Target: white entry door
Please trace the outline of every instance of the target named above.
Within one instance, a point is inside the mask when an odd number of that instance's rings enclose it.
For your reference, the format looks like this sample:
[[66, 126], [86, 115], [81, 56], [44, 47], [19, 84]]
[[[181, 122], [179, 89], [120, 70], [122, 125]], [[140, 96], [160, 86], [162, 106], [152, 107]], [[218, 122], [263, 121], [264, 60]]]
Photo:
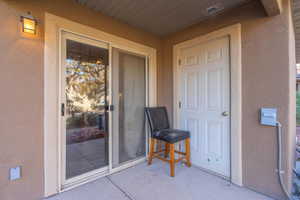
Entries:
[[181, 82], [179, 86], [180, 90], [180, 128], [191, 131], [191, 158], [192, 164], [216, 173], [226, 177], [230, 177], [230, 158], [229, 154], [230, 144], [230, 90], [229, 84], [230, 80], [229, 65], [229, 38], [225, 37], [220, 39], [212, 40], [207, 42], [181, 49], [179, 53], [179, 58], [181, 62], [180, 67], [180, 78]]

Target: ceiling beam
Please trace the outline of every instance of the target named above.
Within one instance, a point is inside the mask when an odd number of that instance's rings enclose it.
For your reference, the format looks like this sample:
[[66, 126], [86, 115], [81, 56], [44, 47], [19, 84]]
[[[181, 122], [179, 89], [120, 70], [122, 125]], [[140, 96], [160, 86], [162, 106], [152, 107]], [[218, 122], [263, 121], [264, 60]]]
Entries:
[[268, 16], [272, 16], [279, 15], [281, 13], [282, 7], [282, 3], [281, 1], [283, 0], [261, 0], [262, 4], [264, 7]]

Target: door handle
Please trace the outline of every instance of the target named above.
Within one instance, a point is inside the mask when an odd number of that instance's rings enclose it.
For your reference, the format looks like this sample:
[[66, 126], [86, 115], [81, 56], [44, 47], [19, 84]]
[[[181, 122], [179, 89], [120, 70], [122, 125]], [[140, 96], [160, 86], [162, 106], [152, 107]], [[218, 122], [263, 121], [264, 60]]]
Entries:
[[65, 104], [63, 102], [61, 105], [61, 116], [64, 116], [65, 114]]
[[114, 111], [114, 105], [109, 105], [108, 108], [109, 111]]
[[223, 113], [222, 111], [222, 116], [229, 116], [229, 112], [228, 111], [224, 111]]

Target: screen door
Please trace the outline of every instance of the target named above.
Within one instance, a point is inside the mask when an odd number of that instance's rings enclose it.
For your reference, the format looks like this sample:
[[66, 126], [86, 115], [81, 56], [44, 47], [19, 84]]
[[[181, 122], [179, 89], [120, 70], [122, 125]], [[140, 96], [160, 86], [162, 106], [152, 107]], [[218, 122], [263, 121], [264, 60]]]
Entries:
[[115, 109], [113, 116], [113, 154], [112, 159], [113, 167], [117, 167], [121, 165], [145, 156], [146, 143], [145, 120], [144, 109], [146, 105], [146, 58], [142, 56], [136, 55], [128, 52], [113, 48], [112, 64], [113, 84], [113, 102]]

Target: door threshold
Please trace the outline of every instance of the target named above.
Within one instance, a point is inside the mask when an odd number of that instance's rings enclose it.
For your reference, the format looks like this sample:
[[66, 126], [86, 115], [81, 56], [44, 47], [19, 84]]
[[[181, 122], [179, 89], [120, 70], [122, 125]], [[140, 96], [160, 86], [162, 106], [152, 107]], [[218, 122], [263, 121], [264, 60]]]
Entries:
[[143, 157], [129, 162], [127, 162], [115, 168], [113, 168], [110, 170], [110, 174], [108, 175], [111, 175], [112, 174], [123, 170], [134, 166], [141, 163], [146, 161], [146, 157]]
[[88, 175], [82, 178], [76, 179], [78, 180], [70, 181], [70, 182], [63, 185], [62, 186], [60, 192], [60, 193], [63, 192], [67, 191], [84, 184], [91, 182], [108, 175], [109, 173], [109, 171], [107, 167], [105, 170], [98, 172], [96, 172], [90, 175]]
[[63, 185], [62, 186], [59, 192], [60, 193], [68, 191], [85, 184], [88, 183], [92, 182], [100, 178], [102, 178], [113, 174], [134, 166], [144, 162], [146, 161], [146, 157], [145, 157], [138, 159], [124, 164], [118, 167], [114, 168], [110, 170], [106, 168], [105, 170], [98, 172], [95, 173], [91, 175], [86, 176], [82, 178]]
[[194, 165], [193, 165], [194, 167], [204, 172], [214, 176], [218, 177], [227, 181], [231, 182], [231, 178], [227, 176], [221, 174], [208, 169], [206, 169], [202, 167]]

